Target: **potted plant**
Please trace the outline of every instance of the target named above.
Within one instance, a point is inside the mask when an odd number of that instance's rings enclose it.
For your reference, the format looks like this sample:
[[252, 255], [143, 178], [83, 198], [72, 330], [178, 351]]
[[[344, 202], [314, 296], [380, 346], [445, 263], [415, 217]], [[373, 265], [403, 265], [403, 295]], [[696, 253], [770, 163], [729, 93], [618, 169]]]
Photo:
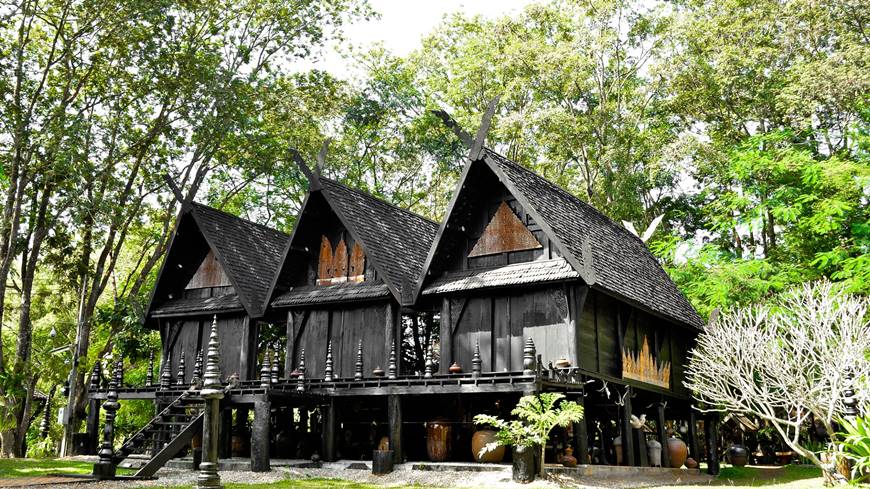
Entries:
[[561, 401], [565, 396], [560, 393], [544, 393], [537, 395], [523, 396], [511, 413], [521, 419], [508, 421], [489, 415], [478, 415], [474, 417], [475, 423], [490, 425], [497, 429], [497, 441], [493, 443], [513, 447], [513, 477], [515, 481], [524, 483], [534, 481], [534, 448], [539, 448], [541, 457], [540, 476], [544, 476], [544, 451], [550, 431], [557, 426], [565, 427], [583, 419], [583, 407], [572, 401]]

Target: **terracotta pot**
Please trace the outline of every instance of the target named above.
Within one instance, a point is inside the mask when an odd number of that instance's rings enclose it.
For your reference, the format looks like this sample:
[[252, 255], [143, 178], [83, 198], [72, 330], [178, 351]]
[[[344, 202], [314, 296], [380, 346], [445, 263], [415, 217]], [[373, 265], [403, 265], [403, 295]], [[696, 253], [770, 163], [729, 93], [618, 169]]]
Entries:
[[527, 446], [514, 446], [512, 450], [512, 477], [513, 481], [521, 483], [528, 483], [534, 481], [535, 477], [535, 457], [536, 451], [535, 447]]
[[454, 362], [448, 369], [451, 374], [458, 374], [462, 372], [462, 368], [461, 367], [458, 363]]
[[201, 449], [202, 447], [202, 433], [200, 432], [193, 436], [191, 440], [191, 449], [195, 450], [196, 449]]
[[442, 462], [448, 460], [450, 454], [451, 444], [451, 426], [447, 424], [444, 420], [434, 420], [427, 423], [427, 452], [430, 460], [434, 462]]
[[474, 433], [471, 443], [472, 453], [475, 460], [479, 463], [497, 463], [501, 462], [504, 456], [505, 450], [505, 446], [499, 446], [487, 450], [486, 446], [490, 444], [497, 443], [497, 439], [496, 432], [492, 430], [479, 430]]
[[617, 436], [613, 441], [614, 453], [615, 451], [617, 463], [615, 464], [618, 466], [623, 465], [623, 460], [622, 443], [621, 436]]
[[553, 365], [557, 368], [567, 368], [571, 366], [571, 362], [563, 357], [563, 358], [558, 359]]
[[661, 467], [661, 455], [662, 447], [661, 443], [654, 439], [646, 440], [648, 459], [650, 466], [657, 467]]
[[576, 467], [577, 463], [577, 459], [573, 455], [573, 448], [569, 447], [565, 447], [564, 454], [561, 458], [561, 464], [566, 467]]
[[669, 453], [670, 464], [672, 468], [680, 468], [685, 462], [688, 456], [688, 446], [681, 440], [673, 437], [667, 439], [667, 446]]
[[385, 371], [381, 368], [379, 367], [375, 367], [377, 368], [373, 369], [372, 374], [375, 377], [382, 377], [385, 375]]
[[698, 462], [693, 459], [694, 458], [688, 457], [685, 462], [685, 464], [686, 468], [691, 469], [697, 469], [699, 466]]
[[732, 444], [729, 448], [727, 452], [729, 462], [734, 466], [740, 467], [745, 466], [748, 460], [749, 453], [747, 448], [740, 444]]
[[380, 451], [385, 451], [390, 450], [389, 436], [382, 436], [379, 442], [377, 450]]

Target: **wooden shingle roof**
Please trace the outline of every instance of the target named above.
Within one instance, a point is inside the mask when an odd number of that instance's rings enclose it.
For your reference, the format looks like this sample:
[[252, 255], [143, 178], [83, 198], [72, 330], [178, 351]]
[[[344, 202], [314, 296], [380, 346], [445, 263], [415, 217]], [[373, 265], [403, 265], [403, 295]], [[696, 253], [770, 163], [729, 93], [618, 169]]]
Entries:
[[321, 191], [332, 209], [363, 247], [367, 257], [373, 261], [374, 265], [397, 300], [401, 303], [413, 302], [414, 287], [438, 228], [438, 224], [419, 215], [384, 201], [372, 195], [327, 178], [320, 177]]
[[290, 239], [288, 235], [279, 231], [238, 217], [201, 204], [193, 203], [190, 211], [202, 233], [229, 277], [242, 304], [252, 317], [260, 317], [265, 311], [270, 298], [271, 288], [283, 260], [283, 255]]
[[586, 283], [659, 315], [696, 328], [703, 328], [704, 323], [694, 308], [679, 290], [647, 247], [640, 239], [590, 205], [544, 178], [489, 149], [485, 149], [481, 157], [518, 199], [525, 201], [536, 220], [560, 246], [565, 256], [579, 272]]

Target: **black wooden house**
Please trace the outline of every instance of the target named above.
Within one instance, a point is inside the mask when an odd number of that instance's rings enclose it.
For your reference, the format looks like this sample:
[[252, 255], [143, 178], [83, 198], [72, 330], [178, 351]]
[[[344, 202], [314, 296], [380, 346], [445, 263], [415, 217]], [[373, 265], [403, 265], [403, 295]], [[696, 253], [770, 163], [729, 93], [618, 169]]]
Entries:
[[[481, 412], [506, 416], [520, 395], [557, 390], [586, 405], [586, 420], [554, 435], [548, 458], [572, 444], [582, 463], [616, 464], [614, 438], [621, 437], [624, 465], [646, 465], [645, 434], [631, 425], [631, 416], [647, 415], [661, 439], [670, 427], [687, 439], [691, 455], [699, 460], [698, 422], [690, 408], [691, 398], [682, 383], [687, 355], [703, 322], [642, 241], [589, 205], [531, 171], [483, 146], [473, 149], [443, 219], [439, 224], [332, 180], [310, 173], [310, 187], [291, 236], [198, 204], [184, 205], [147, 313], [146, 324], [160, 331], [163, 346], [160, 378], [141, 387], [125, 386], [119, 390], [120, 399], [154, 399], [158, 413], [154, 421], [125, 443], [115, 460], [136, 452], [151, 453], [152, 461], [140, 475], [148, 475], [197, 437], [196, 401], [185, 392], [201, 373], [201, 355], [214, 321], [221, 339], [221, 372], [232, 385], [223, 401], [222, 457], [250, 456], [252, 470], [267, 470], [271, 459], [370, 459], [374, 448], [389, 446], [396, 460], [427, 460], [427, 421], [451, 426], [446, 460], [471, 461], [472, 416]], [[402, 364], [410, 321], [420, 314], [436, 320], [438, 334], [422, 339], [425, 370]], [[107, 393], [92, 382], [89, 432], [96, 437], [99, 402]]]

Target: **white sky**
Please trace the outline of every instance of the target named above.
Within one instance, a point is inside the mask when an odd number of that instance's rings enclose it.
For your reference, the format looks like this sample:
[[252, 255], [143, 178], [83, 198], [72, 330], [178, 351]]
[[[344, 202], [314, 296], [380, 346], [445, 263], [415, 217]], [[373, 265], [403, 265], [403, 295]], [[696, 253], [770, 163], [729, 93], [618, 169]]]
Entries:
[[[533, 0], [369, 0], [371, 7], [382, 16], [378, 19], [346, 25], [344, 31], [348, 42], [356, 48], [365, 48], [376, 43], [382, 43], [386, 49], [397, 55], [406, 55], [419, 46], [421, 38], [431, 31], [446, 15], [456, 12], [462, 12], [470, 16], [477, 15], [492, 18], [521, 11], [524, 6], [533, 3]], [[318, 68], [343, 78], [352, 76], [350, 62], [343, 58], [336, 45], [330, 44], [314, 61], [298, 64], [298, 69]]]

